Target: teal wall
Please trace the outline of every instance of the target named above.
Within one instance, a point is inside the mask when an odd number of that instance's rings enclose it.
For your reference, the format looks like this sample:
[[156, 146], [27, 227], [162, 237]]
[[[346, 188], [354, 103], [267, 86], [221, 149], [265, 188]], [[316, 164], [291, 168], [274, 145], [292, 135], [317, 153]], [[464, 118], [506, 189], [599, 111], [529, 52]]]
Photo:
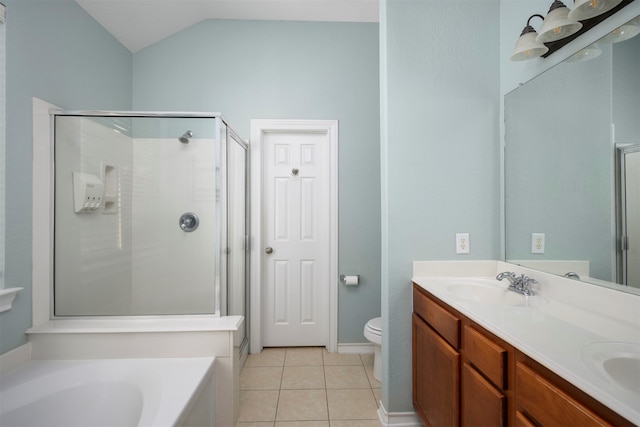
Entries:
[[379, 152], [378, 25], [358, 24], [241, 21], [206, 21], [132, 55], [72, 1], [7, 1], [7, 205], [6, 270], [7, 286], [25, 287], [16, 300], [13, 310], [0, 314], [1, 328], [0, 354], [27, 342], [24, 332], [31, 324], [31, 128], [31, 98], [37, 97], [67, 109], [81, 109], [221, 111], [243, 137], [248, 137], [251, 118], [338, 119], [340, 128], [339, 164], [340, 172], [339, 204], [350, 208], [339, 209], [339, 268], [341, 272], [362, 274], [361, 286], [351, 289], [341, 287], [339, 295], [339, 343], [364, 342], [363, 327], [367, 320], [380, 314], [380, 255]]
[[379, 64], [378, 24], [209, 20], [200, 23], [134, 54], [133, 108], [139, 110], [220, 111], [242, 137], [250, 138], [250, 119], [338, 119], [339, 128], [339, 272], [346, 274], [361, 274], [361, 284], [356, 287], [339, 286], [338, 343], [364, 343], [363, 328], [367, 320], [380, 315], [380, 275]]
[[[500, 80], [498, 50], [500, 35], [500, 1], [459, 1], [381, 0], [381, 75], [382, 123], [381, 142], [382, 218], [383, 384], [382, 394], [385, 410], [392, 412], [411, 411], [411, 273], [413, 260], [440, 260], [497, 259], [500, 251], [500, 167], [499, 142]], [[459, 232], [469, 232], [471, 254], [455, 255], [455, 234]]]
[[6, 82], [7, 121], [6, 134], [6, 287], [24, 287], [14, 302], [14, 309], [0, 314], [0, 355], [26, 342], [25, 330], [31, 326], [31, 284], [32, 140], [32, 97], [37, 97], [67, 109], [131, 109], [132, 54], [71, 0], [45, 1], [3, 0], [7, 7], [6, 38], [7, 57]]

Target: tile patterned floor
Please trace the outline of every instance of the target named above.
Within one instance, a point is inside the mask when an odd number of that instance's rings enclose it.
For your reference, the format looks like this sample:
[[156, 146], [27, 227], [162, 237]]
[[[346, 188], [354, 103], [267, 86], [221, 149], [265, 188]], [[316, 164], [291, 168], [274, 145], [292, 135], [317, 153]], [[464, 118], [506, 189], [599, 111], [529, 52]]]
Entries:
[[241, 396], [240, 413], [237, 427], [380, 427], [377, 412], [380, 395], [380, 383], [373, 376], [373, 354], [348, 354], [330, 353], [322, 348], [266, 348], [262, 353], [249, 356], [240, 376], [240, 392]]

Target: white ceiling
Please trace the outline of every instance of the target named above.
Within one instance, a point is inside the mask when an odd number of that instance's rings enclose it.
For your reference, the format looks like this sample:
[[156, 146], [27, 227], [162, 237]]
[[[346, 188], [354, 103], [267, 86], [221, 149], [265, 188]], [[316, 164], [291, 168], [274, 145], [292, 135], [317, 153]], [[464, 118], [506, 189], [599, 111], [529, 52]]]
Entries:
[[76, 0], [77, 3], [132, 52], [136, 52], [173, 34], [204, 20], [211, 19], [282, 20], [310, 21], [359, 22], [379, 22], [379, 0]]

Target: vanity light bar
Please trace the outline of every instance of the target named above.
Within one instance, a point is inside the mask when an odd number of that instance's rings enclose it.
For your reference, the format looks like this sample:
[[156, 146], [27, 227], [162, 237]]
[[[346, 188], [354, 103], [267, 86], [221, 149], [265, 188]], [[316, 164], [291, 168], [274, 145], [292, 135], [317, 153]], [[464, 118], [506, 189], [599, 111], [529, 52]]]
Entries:
[[[537, 46], [535, 50], [528, 51], [523, 55], [521, 46], [523, 42], [521, 40], [523, 35], [519, 38], [511, 58], [512, 61], [518, 61], [532, 59], [538, 57], [545, 58], [568, 43], [597, 25], [620, 10], [633, 2], [635, 0], [599, 0], [599, 3], [611, 2], [616, 4], [609, 9], [601, 8], [601, 14], [583, 20], [575, 21], [570, 18], [573, 16], [582, 16], [580, 15], [572, 14], [570, 10], [565, 18], [566, 6], [557, 0], [552, 5], [547, 16], [544, 20], [540, 30], [541, 34], [536, 36], [538, 43], [548, 48], [546, 51]], [[562, 19], [558, 21], [554, 21], [558, 14], [557, 10], [562, 10]], [[554, 33], [564, 36], [559, 39], [552, 38]], [[540, 38], [543, 33], [552, 33]], [[542, 16], [540, 15], [532, 15], [529, 20], [534, 16]]]

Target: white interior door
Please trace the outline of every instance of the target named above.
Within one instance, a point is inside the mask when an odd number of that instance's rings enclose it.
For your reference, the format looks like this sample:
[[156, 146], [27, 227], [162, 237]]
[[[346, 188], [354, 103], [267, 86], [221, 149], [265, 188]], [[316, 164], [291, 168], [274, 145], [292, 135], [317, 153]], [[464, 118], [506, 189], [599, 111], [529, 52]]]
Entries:
[[328, 300], [330, 277], [330, 147], [327, 133], [283, 132], [266, 134], [263, 139], [263, 174], [264, 178], [263, 197], [263, 301], [262, 346], [326, 346], [327, 340], [329, 307]]

